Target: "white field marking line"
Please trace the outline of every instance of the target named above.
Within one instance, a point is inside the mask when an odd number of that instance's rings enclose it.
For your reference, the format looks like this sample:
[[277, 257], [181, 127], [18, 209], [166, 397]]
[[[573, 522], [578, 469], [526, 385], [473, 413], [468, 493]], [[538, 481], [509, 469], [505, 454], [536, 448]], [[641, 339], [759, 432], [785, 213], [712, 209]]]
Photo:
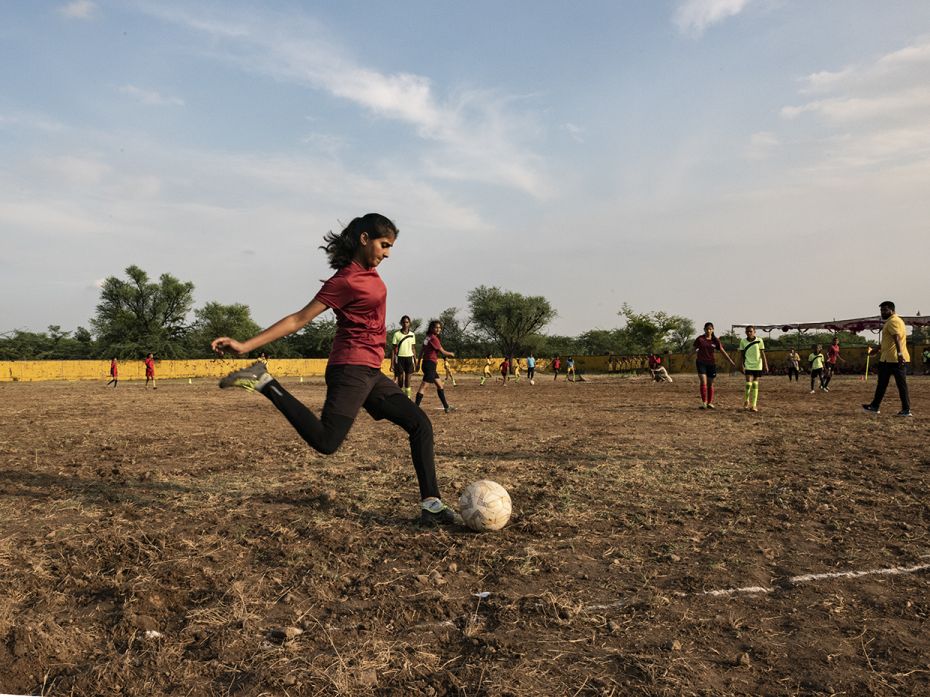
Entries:
[[[840, 578], [857, 578], [872, 575], [896, 575], [914, 573], [925, 570], [930, 570], [930, 562], [907, 567], [895, 567], [880, 569], [807, 574], [790, 577], [785, 581], [786, 585], [796, 585], [816, 581]], [[776, 592], [780, 588], [756, 586], [703, 591], [694, 595], [721, 597], [738, 594], [759, 594]], [[614, 603], [590, 605], [583, 607], [587, 611], [612, 609], [624, 605], [627, 601], [619, 601]], [[680, 595], [688, 595], [684, 593]]]

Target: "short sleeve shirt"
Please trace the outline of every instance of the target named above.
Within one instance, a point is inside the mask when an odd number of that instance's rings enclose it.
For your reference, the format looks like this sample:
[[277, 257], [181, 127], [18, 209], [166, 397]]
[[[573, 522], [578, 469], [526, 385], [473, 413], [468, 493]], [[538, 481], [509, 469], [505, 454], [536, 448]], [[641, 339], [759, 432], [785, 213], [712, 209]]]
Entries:
[[535, 365], [536, 361], [534, 357], [531, 356], [526, 359], [528, 369], [529, 368], [535, 368]]
[[375, 269], [366, 269], [355, 261], [339, 270], [325, 282], [315, 298], [333, 310], [336, 316], [337, 329], [329, 359], [330, 365], [356, 365], [380, 368], [384, 357], [384, 347], [386, 336], [386, 286]]
[[421, 359], [424, 361], [438, 362], [439, 351], [442, 347], [438, 336], [434, 334], [429, 334], [424, 340], [422, 347]]
[[716, 335], [709, 339], [706, 336], [702, 335], [696, 338], [694, 342], [694, 346], [697, 350], [697, 361], [704, 364], [715, 365], [715, 350], [721, 350], [722, 346]]
[[757, 337], [751, 341], [745, 338], [741, 338], [739, 348], [743, 355], [743, 362], [744, 370], [758, 371], [763, 369], [762, 353], [764, 350], [764, 343], [762, 339]]
[[822, 369], [824, 364], [824, 355], [822, 354], [811, 353], [809, 356], [808, 361], [812, 370]]
[[415, 334], [412, 332], [405, 333], [400, 330], [394, 332], [392, 340], [392, 345], [397, 347], [397, 356], [403, 358], [414, 357]]
[[145, 372], [147, 377], [154, 377], [154, 367], [155, 369], [154, 359], [147, 358], [144, 360], [145, 368]]
[[885, 321], [882, 329], [881, 338], [881, 346], [880, 361], [897, 363], [898, 359], [897, 349], [894, 338], [897, 335], [900, 339], [904, 360], [909, 362], [910, 358], [906, 344], [906, 326], [899, 316], [895, 314]]
[[827, 350], [827, 363], [834, 364], [836, 363], [839, 357], [840, 353], [840, 349], [839, 345], [835, 345], [831, 344]]

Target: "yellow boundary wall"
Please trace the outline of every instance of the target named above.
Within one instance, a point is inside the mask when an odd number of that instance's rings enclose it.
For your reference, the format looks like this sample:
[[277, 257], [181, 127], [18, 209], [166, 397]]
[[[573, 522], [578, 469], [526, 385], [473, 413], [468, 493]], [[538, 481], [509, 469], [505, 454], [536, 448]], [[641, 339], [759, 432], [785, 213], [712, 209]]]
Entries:
[[[110, 360], [62, 360], [58, 361], [0, 361], [0, 382], [109, 380]], [[250, 365], [255, 359], [202, 359], [198, 360], [170, 360], [156, 361], [156, 379], [219, 378], [236, 369]], [[579, 371], [589, 373], [636, 372], [648, 369], [646, 356], [576, 356], [575, 361]], [[268, 359], [268, 369], [273, 375], [284, 377], [320, 377], [325, 375], [327, 359]], [[864, 373], [865, 361], [865, 347], [844, 347], [841, 355], [847, 362], [839, 364], [842, 373]], [[692, 373], [696, 371], [693, 353], [662, 354], [663, 364], [673, 373]], [[450, 359], [453, 374], [482, 374], [486, 359], [472, 359]], [[119, 380], [144, 380], [145, 374], [143, 361], [119, 362]], [[776, 372], [784, 372], [787, 350], [771, 350], [767, 354], [770, 367]], [[914, 373], [922, 373], [924, 369], [922, 353], [926, 346], [908, 344]], [[551, 359], [541, 357], [537, 362], [537, 374], [551, 373]], [[809, 347], [800, 352], [802, 370], [807, 367], [807, 356], [811, 351]], [[501, 357], [492, 357], [492, 374], [498, 375]], [[390, 361], [384, 360], [381, 371], [390, 375]], [[730, 366], [719, 359], [717, 364], [722, 368]], [[521, 369], [525, 374], [525, 359], [521, 359]], [[731, 355], [736, 361], [738, 352], [732, 351]], [[874, 371], [875, 361], [874, 355], [870, 364]], [[565, 357], [562, 358], [562, 373], [565, 368]], [[441, 375], [444, 367], [440, 361], [439, 369]]]

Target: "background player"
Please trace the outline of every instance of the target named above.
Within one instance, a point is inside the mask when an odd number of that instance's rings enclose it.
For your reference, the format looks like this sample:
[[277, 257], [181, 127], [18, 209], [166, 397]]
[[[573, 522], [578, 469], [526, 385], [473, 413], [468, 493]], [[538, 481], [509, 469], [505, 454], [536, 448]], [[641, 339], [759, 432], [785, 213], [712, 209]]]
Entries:
[[417, 358], [415, 342], [415, 334], [411, 329], [411, 318], [407, 315], [403, 315], [400, 321], [401, 328], [395, 332], [392, 338], [392, 363], [394, 375], [398, 385], [407, 397], [411, 397], [410, 379], [415, 370]]
[[444, 391], [444, 383], [438, 375], [437, 365], [439, 356], [454, 357], [454, 353], [446, 351], [442, 346], [439, 337], [442, 330], [442, 323], [437, 320], [432, 320], [429, 324], [426, 337], [423, 342], [420, 359], [423, 377], [416, 395], [416, 406], [421, 405], [425, 388], [427, 383], [432, 383], [435, 387], [446, 414], [455, 410], [447, 402]]
[[754, 412], [758, 411], [759, 380], [763, 372], [768, 372], [768, 366], [764, 348], [764, 343], [762, 339], [756, 336], [755, 327], [749, 326], [745, 328], [746, 337], [740, 341], [741, 362], [746, 381], [744, 404], [744, 408]]
[[734, 369], [735, 364], [725, 350], [714, 332], [714, 324], [708, 321], [704, 326], [704, 334], [696, 338], [693, 344], [696, 354], [696, 366], [700, 381], [700, 391], [702, 402], [701, 409], [714, 409], [713, 401], [714, 397], [714, 388], [713, 384], [717, 374], [716, 367], [715, 352], [721, 352]]

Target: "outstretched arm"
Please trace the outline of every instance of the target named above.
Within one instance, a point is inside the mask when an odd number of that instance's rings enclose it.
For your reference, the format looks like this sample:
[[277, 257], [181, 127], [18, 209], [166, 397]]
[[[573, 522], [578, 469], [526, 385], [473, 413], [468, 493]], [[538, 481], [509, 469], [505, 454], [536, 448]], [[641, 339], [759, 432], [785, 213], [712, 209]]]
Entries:
[[266, 344], [289, 335], [298, 331], [327, 309], [327, 306], [315, 298], [302, 309], [285, 317], [253, 337], [243, 342], [238, 341], [229, 337], [218, 337], [211, 342], [211, 349], [221, 356], [227, 350], [240, 355], [250, 352]]

